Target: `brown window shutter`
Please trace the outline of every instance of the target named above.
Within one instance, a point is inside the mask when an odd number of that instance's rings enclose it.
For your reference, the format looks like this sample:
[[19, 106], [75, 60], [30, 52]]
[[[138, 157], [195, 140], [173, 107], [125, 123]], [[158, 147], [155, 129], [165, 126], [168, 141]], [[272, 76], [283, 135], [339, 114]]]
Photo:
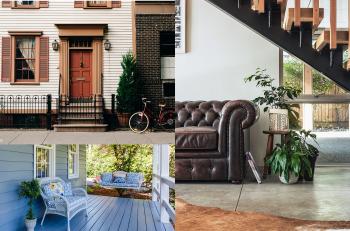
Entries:
[[42, 8], [48, 8], [49, 6], [49, 1], [39, 1], [39, 7]]
[[49, 80], [49, 37], [45, 37], [44, 36], [40, 37], [40, 46], [39, 63], [40, 61], [39, 68], [39, 81], [42, 82], [48, 82]]
[[74, 8], [84, 8], [84, 1], [74, 1]]
[[2, 40], [2, 62], [1, 81], [3, 82], [10, 82], [11, 76], [11, 37], [3, 37]]
[[121, 1], [112, 1], [112, 8], [121, 8]]
[[11, 1], [2, 1], [2, 7], [5, 8], [11, 8]]

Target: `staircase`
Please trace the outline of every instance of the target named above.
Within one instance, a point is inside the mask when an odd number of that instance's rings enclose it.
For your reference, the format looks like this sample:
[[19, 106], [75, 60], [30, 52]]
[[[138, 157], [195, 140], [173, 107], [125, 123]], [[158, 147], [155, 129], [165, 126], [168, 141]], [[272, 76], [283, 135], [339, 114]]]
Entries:
[[107, 130], [108, 125], [104, 123], [104, 106], [102, 97], [95, 96], [87, 98], [72, 98], [64, 96], [60, 96], [58, 104], [58, 124], [54, 125], [55, 131], [60, 132], [103, 132]]
[[350, 91], [350, 63], [343, 59], [343, 52], [347, 47], [349, 43], [349, 29], [336, 29], [336, 0], [330, 0], [330, 28], [320, 29], [319, 26], [324, 17], [324, 9], [319, 8], [319, 0], [312, 0], [312, 8], [301, 8], [300, 0], [289, 0], [294, 2], [294, 8], [286, 8], [287, 0], [206, 0], [233, 17], [280, 48], [303, 61], [345, 89]]

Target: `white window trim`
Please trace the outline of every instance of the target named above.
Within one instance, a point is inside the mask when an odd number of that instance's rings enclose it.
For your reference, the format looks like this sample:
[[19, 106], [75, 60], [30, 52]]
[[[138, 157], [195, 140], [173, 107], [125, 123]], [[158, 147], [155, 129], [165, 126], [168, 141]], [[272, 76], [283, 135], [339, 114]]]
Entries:
[[[67, 163], [67, 167], [68, 179], [75, 179], [79, 178], [79, 159], [80, 157], [79, 144], [75, 144], [76, 146], [76, 152], [73, 152], [69, 150], [69, 144], [68, 147]], [[70, 154], [74, 154], [74, 174], [69, 174], [69, 156]]]
[[34, 159], [33, 163], [34, 169], [34, 179], [37, 179], [36, 174], [37, 176], [36, 159], [37, 154], [36, 152], [37, 148], [49, 149], [49, 165], [50, 166], [49, 171], [49, 177], [41, 178], [38, 179], [53, 178], [56, 176], [56, 145], [54, 145], [51, 147], [50, 147], [43, 145], [34, 145]]

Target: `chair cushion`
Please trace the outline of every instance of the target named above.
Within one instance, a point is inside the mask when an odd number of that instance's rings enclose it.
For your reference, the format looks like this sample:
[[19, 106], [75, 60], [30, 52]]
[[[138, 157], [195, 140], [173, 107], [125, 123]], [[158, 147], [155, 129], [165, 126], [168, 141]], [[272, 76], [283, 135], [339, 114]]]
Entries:
[[64, 186], [64, 194], [62, 195], [67, 196], [73, 196], [72, 188], [71, 183], [72, 182], [67, 182], [69, 183], [65, 183]]
[[140, 180], [140, 174], [138, 173], [127, 173], [126, 181], [125, 184], [129, 184], [133, 185], [134, 184], [138, 185]]
[[59, 182], [54, 182], [52, 183], [43, 185], [43, 191], [48, 197], [52, 197], [53, 195], [53, 193], [60, 194], [58, 195], [63, 195], [64, 193], [64, 186]]
[[113, 177], [112, 173], [102, 173], [101, 176], [101, 181], [105, 183], [111, 183], [113, 178]]
[[115, 177], [113, 182], [116, 183], [126, 183], [126, 178], [124, 177]]
[[[80, 196], [66, 196], [65, 198], [70, 206], [71, 208], [76, 207], [82, 205], [86, 202], [86, 197]], [[50, 200], [48, 202], [48, 207], [51, 209], [56, 209], [58, 205], [64, 205], [64, 201], [60, 198], [59, 199], [55, 198], [56, 199]]]
[[192, 150], [196, 149], [205, 150], [216, 150], [218, 147], [218, 134], [217, 130], [213, 127], [205, 126], [199, 127], [193, 126], [189, 126], [191, 127], [184, 127], [176, 128], [175, 131], [175, 139], [176, 149], [179, 150]]

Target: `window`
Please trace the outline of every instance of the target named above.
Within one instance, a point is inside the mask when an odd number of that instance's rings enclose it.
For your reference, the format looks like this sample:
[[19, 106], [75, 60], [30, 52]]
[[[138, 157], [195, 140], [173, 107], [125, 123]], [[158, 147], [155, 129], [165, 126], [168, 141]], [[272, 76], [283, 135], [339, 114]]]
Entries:
[[36, 63], [36, 40], [35, 36], [24, 37], [18, 36], [19, 37], [15, 37], [15, 81], [19, 82], [34, 81], [35, 79], [36, 67], [35, 69]]
[[13, 1], [12, 6], [14, 8], [39, 8], [39, 2], [37, 1]]
[[40, 178], [55, 177], [55, 150], [54, 146], [50, 145], [35, 145], [34, 148], [34, 178]]
[[163, 86], [163, 97], [174, 97], [175, 95], [175, 33], [172, 31], [162, 31], [164, 32], [160, 32], [160, 45], [161, 67], [161, 78], [163, 82], [162, 84]]
[[87, 1], [87, 7], [107, 7], [107, 1]]
[[319, 132], [330, 132], [349, 131], [349, 104], [350, 100], [349, 93], [341, 88], [321, 74], [299, 60], [286, 53], [283, 53], [283, 84], [299, 88], [303, 93], [299, 100], [297, 100], [300, 104], [298, 109], [299, 115], [298, 121], [291, 121], [291, 128], [302, 128]]
[[79, 178], [79, 145], [75, 144], [72, 144], [68, 146], [68, 178], [70, 179], [75, 178]]

